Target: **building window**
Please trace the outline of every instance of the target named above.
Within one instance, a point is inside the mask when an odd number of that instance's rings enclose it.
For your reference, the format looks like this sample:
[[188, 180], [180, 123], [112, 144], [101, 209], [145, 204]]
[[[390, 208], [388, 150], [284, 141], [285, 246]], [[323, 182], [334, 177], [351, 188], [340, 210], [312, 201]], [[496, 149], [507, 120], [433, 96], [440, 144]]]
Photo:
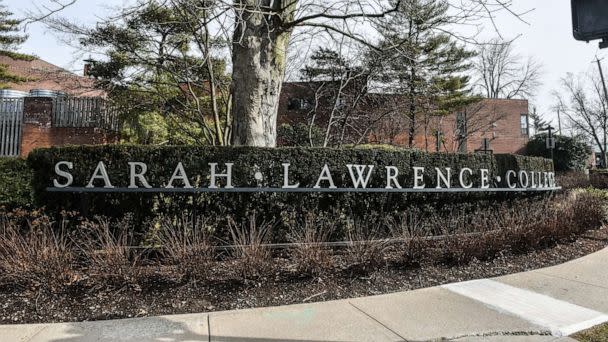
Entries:
[[521, 114], [520, 119], [520, 124], [521, 134], [527, 136], [529, 136], [529, 119], [528, 114]]
[[295, 98], [291, 98], [288, 102], [288, 110], [299, 110], [310, 109], [311, 107], [311, 103], [307, 99]]

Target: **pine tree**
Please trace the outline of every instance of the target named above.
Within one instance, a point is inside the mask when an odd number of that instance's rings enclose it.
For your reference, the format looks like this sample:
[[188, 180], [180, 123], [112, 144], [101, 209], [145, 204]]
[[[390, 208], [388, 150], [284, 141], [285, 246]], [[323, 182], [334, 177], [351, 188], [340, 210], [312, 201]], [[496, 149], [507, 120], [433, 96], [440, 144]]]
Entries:
[[[13, 14], [5, 5], [0, 2], [0, 55], [9, 57], [13, 59], [24, 60], [31, 60], [35, 57], [15, 52], [21, 44], [27, 40], [27, 36], [19, 33], [20, 29], [19, 27], [23, 20], [13, 18]], [[26, 81], [28, 80], [26, 78], [16, 75], [10, 73], [6, 64], [0, 64], [0, 90], [8, 87], [10, 83], [18, 83]]]
[[479, 99], [470, 95], [468, 89], [469, 77], [462, 74], [472, 67], [471, 59], [475, 54], [447, 34], [443, 33], [451, 21], [448, 13], [449, 7], [448, 2], [437, 0], [402, 0], [399, 9], [395, 12], [381, 29], [383, 34], [382, 45], [386, 51], [380, 58], [370, 58], [377, 63], [384, 63], [383, 71], [377, 79], [387, 85], [393, 92], [403, 95], [410, 105], [406, 114], [409, 128], [409, 147], [413, 146], [419, 116], [448, 114]]
[[542, 130], [546, 128], [549, 124], [549, 122], [544, 119], [543, 115], [537, 113], [537, 108], [533, 106], [533, 110], [531, 114], [530, 112], [530, 117], [532, 120], [535, 133], [537, 133]]

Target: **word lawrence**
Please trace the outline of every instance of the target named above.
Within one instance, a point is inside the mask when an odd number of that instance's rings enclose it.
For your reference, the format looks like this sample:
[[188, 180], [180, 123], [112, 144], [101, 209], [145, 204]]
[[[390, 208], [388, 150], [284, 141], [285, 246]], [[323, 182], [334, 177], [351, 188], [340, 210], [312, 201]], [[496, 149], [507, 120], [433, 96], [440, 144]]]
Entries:
[[[406, 179], [396, 166], [387, 166], [378, 171], [374, 165], [344, 165], [343, 174], [337, 175], [338, 171], [331, 171], [327, 164], [319, 169], [315, 184], [304, 185], [290, 175], [291, 163], [283, 163], [278, 173], [282, 178], [275, 181], [283, 186], [272, 188], [261, 188], [261, 183], [269, 183], [256, 165], [251, 170], [252, 181], [257, 182], [258, 188], [240, 188], [235, 183], [233, 177], [234, 163], [226, 163], [220, 167], [217, 163], [209, 163], [208, 183], [203, 187], [193, 187], [191, 180], [182, 163], [178, 163], [168, 181], [156, 188], [151, 185], [147, 176], [148, 165], [141, 162], [128, 162], [128, 187], [123, 191], [162, 191], [167, 192], [190, 189], [194, 191], [247, 191], [276, 191], [287, 192], [324, 191], [426, 191], [476, 191], [486, 191], [494, 185], [502, 184], [505, 191], [520, 189], [556, 190], [555, 177], [554, 172], [507, 171], [505, 175], [492, 177], [489, 169], [474, 170], [469, 168], [456, 169], [435, 167], [432, 171], [421, 167], [414, 167], [408, 174], [410, 178]], [[84, 187], [78, 188], [73, 187], [74, 179], [72, 173], [74, 166], [73, 162], [59, 161], [54, 168], [56, 176], [53, 180], [53, 188], [47, 188], [51, 191], [96, 191], [122, 191], [114, 186], [116, 180], [110, 178], [104, 163], [100, 161], [88, 179], [88, 183]], [[380, 186], [369, 189], [370, 181], [374, 174], [384, 175]], [[336, 176], [344, 180], [345, 187], [338, 188], [334, 180]], [[406, 182], [413, 185], [407, 189], [403, 186]]]

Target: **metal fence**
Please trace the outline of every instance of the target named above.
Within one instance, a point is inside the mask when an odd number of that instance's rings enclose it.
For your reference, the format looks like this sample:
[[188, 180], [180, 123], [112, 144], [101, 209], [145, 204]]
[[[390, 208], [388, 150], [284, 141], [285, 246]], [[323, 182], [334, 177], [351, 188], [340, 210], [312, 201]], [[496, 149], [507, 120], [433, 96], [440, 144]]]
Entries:
[[81, 97], [77, 98], [65, 97], [58, 97], [53, 99], [53, 108], [52, 125], [55, 127], [83, 127], [102, 128], [114, 131], [119, 131], [119, 123], [116, 111], [105, 99], [97, 97], [93, 98], [89, 97]]
[[16, 157], [20, 155], [22, 131], [23, 114], [24, 102], [23, 98], [0, 98], [0, 157]]

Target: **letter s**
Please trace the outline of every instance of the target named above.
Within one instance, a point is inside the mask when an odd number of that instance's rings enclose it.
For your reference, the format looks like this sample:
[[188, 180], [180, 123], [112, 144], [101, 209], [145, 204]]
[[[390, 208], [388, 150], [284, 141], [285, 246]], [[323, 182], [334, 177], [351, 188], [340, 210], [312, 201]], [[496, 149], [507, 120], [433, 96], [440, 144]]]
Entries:
[[54, 179], [53, 182], [54, 187], [61, 188], [65, 188], [70, 186], [73, 182], [73, 177], [69, 172], [61, 170], [61, 166], [66, 165], [69, 170], [73, 169], [73, 162], [61, 161], [55, 165], [55, 172], [57, 176], [62, 177], [67, 179], [66, 183], [62, 184], [61, 184], [56, 180], [58, 179]]

